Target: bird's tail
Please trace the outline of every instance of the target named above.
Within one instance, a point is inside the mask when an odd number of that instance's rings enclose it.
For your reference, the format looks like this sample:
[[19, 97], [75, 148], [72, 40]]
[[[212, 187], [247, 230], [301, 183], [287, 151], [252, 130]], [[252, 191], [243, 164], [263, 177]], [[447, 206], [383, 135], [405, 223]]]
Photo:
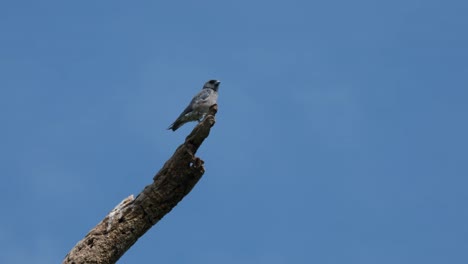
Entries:
[[175, 122], [168, 127], [168, 131], [169, 130], [175, 131], [184, 123], [179, 120], [176, 120]]

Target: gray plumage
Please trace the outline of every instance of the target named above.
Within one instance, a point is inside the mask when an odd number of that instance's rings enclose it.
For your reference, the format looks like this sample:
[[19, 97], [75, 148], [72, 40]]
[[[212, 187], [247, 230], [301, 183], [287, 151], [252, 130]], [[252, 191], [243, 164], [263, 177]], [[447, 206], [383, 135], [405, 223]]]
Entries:
[[193, 98], [189, 104], [186, 108], [179, 116], [175, 121], [168, 129], [173, 129], [171, 130], [176, 131], [179, 127], [188, 122], [195, 121], [201, 121], [208, 112], [209, 108], [217, 102], [218, 92], [218, 88], [220, 84], [220, 80], [210, 80], [205, 83], [201, 91], [196, 95]]

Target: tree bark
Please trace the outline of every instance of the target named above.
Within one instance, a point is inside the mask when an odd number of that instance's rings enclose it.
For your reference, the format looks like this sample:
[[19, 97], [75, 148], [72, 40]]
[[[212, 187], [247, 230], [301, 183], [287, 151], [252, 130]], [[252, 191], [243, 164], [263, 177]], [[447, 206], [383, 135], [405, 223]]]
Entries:
[[70, 264], [115, 263], [139, 238], [177, 205], [192, 189], [202, 176], [205, 171], [202, 160], [194, 156], [197, 150], [208, 135], [215, 122], [215, 115], [217, 111], [217, 105], [213, 105], [205, 119], [194, 128], [183, 144], [179, 146], [173, 155], [153, 178], [153, 183], [145, 187], [141, 193], [135, 198], [131, 195], [125, 199], [118, 205], [73, 248], [65, 257], [63, 264]]

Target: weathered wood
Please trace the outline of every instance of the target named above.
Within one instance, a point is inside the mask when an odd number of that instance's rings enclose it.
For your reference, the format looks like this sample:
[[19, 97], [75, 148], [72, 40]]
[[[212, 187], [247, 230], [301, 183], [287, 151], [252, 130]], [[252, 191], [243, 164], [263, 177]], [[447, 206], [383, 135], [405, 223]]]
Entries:
[[139, 238], [177, 205], [192, 189], [202, 176], [204, 172], [204, 162], [194, 155], [202, 143], [207, 138], [214, 123], [218, 105], [213, 105], [206, 118], [195, 127], [183, 144], [179, 146], [173, 155], [153, 178], [153, 183], [145, 187], [141, 193], [135, 198], [131, 195], [125, 199], [118, 205], [71, 250], [64, 259], [63, 264], [102, 264], [115, 263]]

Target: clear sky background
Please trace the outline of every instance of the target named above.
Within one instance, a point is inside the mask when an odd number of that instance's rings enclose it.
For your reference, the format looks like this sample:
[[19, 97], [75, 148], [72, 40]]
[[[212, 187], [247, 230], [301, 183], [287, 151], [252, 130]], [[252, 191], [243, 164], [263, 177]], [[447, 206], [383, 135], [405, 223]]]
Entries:
[[0, 264], [60, 263], [67, 252], [121, 200], [142, 190], [195, 125], [191, 123], [174, 132], [166, 130], [207, 79], [221, 79], [217, 124], [197, 154], [205, 161], [206, 174], [191, 193], [169, 214], [146, 234], [121, 259], [119, 263], [357, 263], [361, 264], [468, 263], [468, 15], [467, 1], [398, 0], [394, 1], [243, 1], [103, 1], [0, 1], [0, 188], [3, 204], [0, 220]]

